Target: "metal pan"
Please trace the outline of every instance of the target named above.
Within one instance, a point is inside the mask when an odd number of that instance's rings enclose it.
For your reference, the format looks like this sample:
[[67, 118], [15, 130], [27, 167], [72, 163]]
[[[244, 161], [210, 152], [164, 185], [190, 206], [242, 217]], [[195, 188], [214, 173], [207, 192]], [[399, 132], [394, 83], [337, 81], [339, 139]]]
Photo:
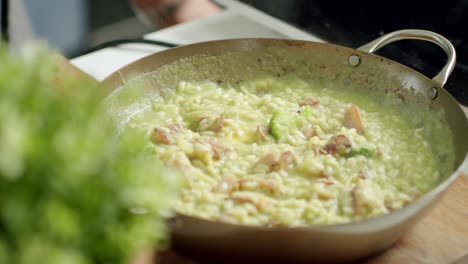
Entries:
[[[174, 247], [186, 252], [216, 259], [258, 259], [265, 261], [304, 262], [308, 261], [325, 262], [338, 262], [351, 261], [376, 253], [389, 247], [429, 210], [461, 172], [463, 167], [468, 168], [467, 150], [468, 146], [468, 122], [460, 106], [442, 87], [446, 81], [455, 65], [455, 50], [449, 41], [436, 33], [422, 30], [401, 30], [383, 36], [357, 49], [353, 49], [330, 44], [278, 39], [238, 39], [207, 42], [180, 47], [157, 53], [139, 60], [117, 71], [104, 80], [103, 84], [110, 92], [123, 86], [135, 83], [144, 87], [141, 96], [153, 96], [172, 89], [179, 80], [212, 80], [218, 82], [236, 82], [262, 75], [281, 75], [293, 74], [337, 85], [356, 86], [365, 91], [376, 93], [396, 93], [403, 99], [402, 110], [414, 106], [429, 112], [443, 109], [453, 134], [453, 140], [456, 144], [456, 169], [449, 175], [444, 175], [445, 180], [433, 190], [401, 209], [387, 215], [345, 224], [291, 228], [281, 227], [272, 228], [235, 225], [205, 220], [180, 214], [170, 221], [172, 242]], [[448, 59], [441, 72], [431, 79], [405, 66], [372, 53], [385, 45], [403, 39], [415, 39], [433, 42], [439, 46], [447, 53]], [[110, 111], [120, 106], [111, 106]]]

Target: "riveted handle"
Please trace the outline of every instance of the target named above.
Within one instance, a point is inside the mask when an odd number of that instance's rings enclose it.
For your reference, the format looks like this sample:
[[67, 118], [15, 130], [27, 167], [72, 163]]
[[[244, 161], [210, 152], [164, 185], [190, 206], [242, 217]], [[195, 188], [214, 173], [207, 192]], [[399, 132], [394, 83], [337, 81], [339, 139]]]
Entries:
[[441, 70], [432, 80], [442, 86], [445, 84], [449, 76], [453, 70], [455, 66], [456, 60], [456, 54], [455, 49], [449, 40], [442, 36], [436, 33], [429, 31], [425, 30], [411, 29], [401, 30], [392, 32], [384, 35], [358, 48], [360, 50], [365, 52], [372, 53], [385, 46], [393, 42], [401, 40], [409, 39], [413, 39], [427, 41], [431, 42], [436, 44], [444, 50], [447, 55], [447, 61], [445, 65]]

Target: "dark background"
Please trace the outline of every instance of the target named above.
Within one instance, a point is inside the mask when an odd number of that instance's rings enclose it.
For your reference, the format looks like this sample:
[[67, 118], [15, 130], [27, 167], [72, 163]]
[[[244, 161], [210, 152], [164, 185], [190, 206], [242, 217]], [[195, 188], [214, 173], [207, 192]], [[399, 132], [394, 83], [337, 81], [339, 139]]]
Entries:
[[[358, 47], [388, 32], [403, 29], [420, 29], [431, 30], [444, 36], [452, 42], [457, 52], [457, 65], [444, 87], [461, 103], [468, 107], [468, 0], [420, 1], [405, 0], [379, 1], [344, 1], [322, 0], [241, 0], [241, 1], [308, 32], [312, 33], [332, 43], [350, 47]], [[430, 77], [435, 76], [444, 65], [447, 59], [445, 53], [434, 44], [411, 40], [394, 43], [381, 49], [376, 53], [406, 65]], [[89, 1], [90, 9], [90, 28], [98, 28], [104, 26], [124, 17], [135, 16], [126, 0], [101, 0], [99, 1]], [[106, 10], [105, 15], [102, 10]]]
[[[282, 0], [271, 1], [253, 0], [243, 0], [247, 3], [308, 32], [315, 34], [332, 43], [350, 47], [358, 47], [386, 33], [402, 29], [420, 29], [431, 30], [444, 36], [452, 42], [457, 52], [457, 65], [444, 87], [463, 105], [468, 105], [468, 4], [468, 0], [422, 1], [401, 0], [385, 1], [366, 1]], [[411, 40], [399, 42], [394, 43], [381, 49], [376, 53], [411, 67], [430, 77], [434, 77], [446, 62], [446, 54], [435, 44]]]

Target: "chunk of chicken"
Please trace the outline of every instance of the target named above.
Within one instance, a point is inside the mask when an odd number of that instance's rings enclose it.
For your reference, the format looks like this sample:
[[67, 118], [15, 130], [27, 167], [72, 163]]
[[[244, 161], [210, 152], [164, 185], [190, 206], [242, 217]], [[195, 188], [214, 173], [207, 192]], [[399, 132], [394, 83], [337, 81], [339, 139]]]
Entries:
[[174, 123], [170, 125], [167, 127], [171, 130], [169, 131], [176, 133], [182, 131], [185, 127], [186, 126], [182, 123]]
[[274, 153], [270, 153], [262, 157], [255, 165], [256, 168], [259, 165], [265, 165], [268, 167], [269, 171], [278, 171], [285, 168], [290, 165], [294, 162], [294, 159], [291, 151], [285, 151], [278, 155]]
[[272, 179], [262, 179], [258, 181], [259, 187], [265, 191], [272, 194], [277, 193], [279, 190], [280, 186], [276, 180]]
[[279, 169], [282, 169], [288, 166], [294, 162], [293, 156], [291, 151], [285, 151], [280, 154], [278, 163]]
[[220, 116], [216, 118], [213, 124], [213, 131], [218, 132], [219, 132], [223, 129], [225, 121], [225, 117], [224, 116]]
[[150, 136], [150, 140], [154, 143], [159, 144], [171, 144], [172, 142], [172, 141], [168, 134], [163, 130], [159, 128], [154, 128]]
[[355, 105], [351, 105], [347, 110], [344, 117], [344, 126], [348, 128], [354, 128], [359, 134], [363, 134], [364, 132], [364, 128], [363, 121], [359, 112], [359, 110]]
[[334, 135], [336, 136], [332, 136], [324, 147], [323, 149], [326, 153], [330, 154], [334, 154], [338, 153], [339, 154], [343, 154], [347, 152], [352, 146], [351, 141], [344, 135]]
[[308, 123], [301, 128], [301, 132], [307, 140], [317, 135], [317, 132], [311, 124]]
[[300, 102], [299, 101], [299, 106], [306, 106], [308, 105], [312, 107], [318, 105], [319, 103], [320, 102], [316, 100], [311, 97], [308, 97], [306, 98]]
[[213, 152], [213, 156], [212, 156], [214, 160], [218, 160], [224, 156], [228, 150], [225, 146], [213, 140], [209, 140], [208, 142]]
[[273, 168], [278, 162], [278, 158], [276, 154], [274, 153], [269, 153], [262, 157], [256, 164], [256, 165], [263, 164], [269, 167], [269, 168]]
[[266, 127], [259, 125], [256, 130], [256, 141], [259, 142], [267, 142], [268, 140], [267, 134], [266, 130], [267, 131]]
[[204, 117], [200, 119], [198, 126], [198, 130], [201, 131], [213, 131], [217, 133], [221, 131], [223, 129], [225, 121], [225, 117], [223, 116], [219, 116], [217, 117]]

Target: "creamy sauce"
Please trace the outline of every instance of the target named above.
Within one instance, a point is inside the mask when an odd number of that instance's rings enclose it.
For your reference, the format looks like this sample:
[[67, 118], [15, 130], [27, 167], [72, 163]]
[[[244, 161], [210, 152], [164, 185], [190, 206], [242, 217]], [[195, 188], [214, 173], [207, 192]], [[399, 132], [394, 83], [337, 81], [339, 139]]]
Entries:
[[[298, 78], [265, 78], [244, 82], [238, 85], [222, 87], [212, 82], [181, 82], [174, 91], [127, 116], [124, 122], [127, 129], [136, 129], [145, 133], [150, 147], [158, 158], [179, 169], [185, 175], [186, 185], [173, 205], [174, 211], [207, 219], [240, 224], [276, 226], [300, 226], [314, 224], [330, 224], [343, 223], [388, 213], [404, 206], [436, 186], [441, 181], [441, 173], [438, 167], [439, 160], [426, 136], [428, 130], [421, 124], [417, 124], [395, 107], [384, 107], [371, 98], [355, 92], [322, 88]], [[446, 159], [452, 159], [453, 145], [447, 144]]]

